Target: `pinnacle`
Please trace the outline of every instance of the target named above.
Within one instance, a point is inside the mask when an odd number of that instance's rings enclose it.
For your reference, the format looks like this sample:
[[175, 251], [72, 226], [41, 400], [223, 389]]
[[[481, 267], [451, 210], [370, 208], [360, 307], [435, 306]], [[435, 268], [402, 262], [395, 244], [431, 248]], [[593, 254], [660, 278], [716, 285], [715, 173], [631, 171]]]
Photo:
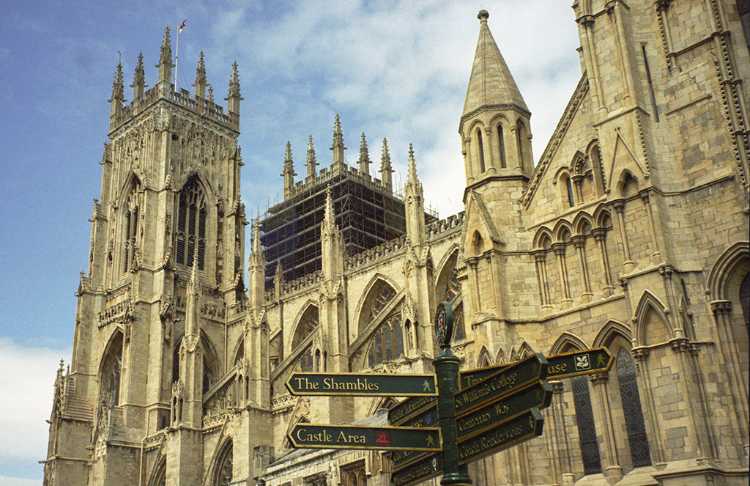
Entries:
[[316, 167], [317, 165], [315, 149], [312, 135], [309, 135], [308, 140], [306, 161], [307, 175], [308, 178], [315, 178]]
[[510, 104], [528, 112], [527, 106], [505, 61], [493, 37], [488, 25], [489, 13], [485, 10], [481, 10], [478, 15], [480, 22], [480, 31], [465, 100], [463, 115], [466, 115], [482, 107], [492, 105]]
[[412, 143], [409, 143], [408, 158], [408, 182], [418, 182], [416, 164], [414, 151]]
[[381, 171], [387, 166], [390, 171], [391, 163], [390, 156], [387, 138], [384, 138], [382, 143], [381, 162]]
[[292, 150], [291, 144], [290, 141], [286, 141], [285, 152], [285, 157], [284, 161], [289, 164], [293, 163]]

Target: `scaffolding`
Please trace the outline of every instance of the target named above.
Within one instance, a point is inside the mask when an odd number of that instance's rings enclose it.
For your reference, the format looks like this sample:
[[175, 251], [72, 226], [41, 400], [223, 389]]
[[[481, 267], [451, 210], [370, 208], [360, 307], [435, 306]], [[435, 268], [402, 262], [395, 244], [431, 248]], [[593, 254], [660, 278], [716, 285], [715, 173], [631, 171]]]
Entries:
[[[310, 185], [293, 196], [270, 208], [261, 222], [261, 240], [266, 260], [266, 288], [271, 287], [278, 263], [282, 266], [284, 280], [289, 281], [321, 269], [320, 226], [323, 220], [326, 192], [330, 186], [336, 217], [336, 223], [342, 234], [347, 255], [352, 255], [405, 234], [405, 209], [403, 200], [378, 184], [368, 183], [350, 172], [345, 171]], [[431, 222], [437, 219], [430, 213], [426, 213], [426, 222]]]

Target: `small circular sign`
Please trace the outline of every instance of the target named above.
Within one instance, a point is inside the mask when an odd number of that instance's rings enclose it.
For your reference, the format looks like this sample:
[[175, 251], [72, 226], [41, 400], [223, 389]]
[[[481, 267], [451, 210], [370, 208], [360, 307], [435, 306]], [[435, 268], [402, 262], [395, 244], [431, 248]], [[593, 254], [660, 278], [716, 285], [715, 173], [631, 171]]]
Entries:
[[436, 337], [441, 348], [446, 348], [450, 346], [453, 332], [453, 310], [451, 304], [447, 301], [443, 301], [438, 306], [436, 314], [435, 327]]

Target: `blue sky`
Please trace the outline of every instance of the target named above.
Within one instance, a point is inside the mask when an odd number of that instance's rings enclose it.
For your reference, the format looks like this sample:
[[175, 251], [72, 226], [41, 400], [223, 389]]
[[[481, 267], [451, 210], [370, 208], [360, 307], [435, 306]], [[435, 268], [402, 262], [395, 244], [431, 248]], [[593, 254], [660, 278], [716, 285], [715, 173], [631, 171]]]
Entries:
[[463, 173], [457, 128], [478, 32], [477, 10], [490, 10], [490, 26], [531, 110], [535, 156], [542, 151], [580, 75], [577, 32], [569, 2], [534, 1], [448, 2], [437, 0], [263, 2], [130, 0], [126, 2], [30, 2], [7, 0], [0, 18], [0, 140], [3, 175], [0, 179], [0, 309], [0, 437], [18, 437], [17, 441], [0, 440], [0, 483], [10, 485], [38, 484], [46, 445], [46, 426], [56, 361], [70, 357], [78, 273], [85, 270], [92, 199], [99, 196], [99, 162], [105, 137], [114, 64], [121, 55], [128, 86], [138, 51], [144, 51], [148, 85], [153, 85], [163, 27], [187, 18], [188, 26], [180, 40], [179, 84], [191, 86], [199, 50], [205, 50], [208, 77], [219, 100], [225, 96], [231, 61], [239, 62], [243, 96], [240, 142], [244, 158], [242, 193], [250, 215], [279, 199], [281, 180], [279, 176], [285, 141], [291, 140], [298, 172], [302, 171], [307, 135], [315, 137], [319, 163], [328, 164], [333, 113], [341, 112], [348, 160], [356, 161], [360, 131], [367, 132], [372, 160], [379, 160], [380, 139], [389, 137], [400, 182], [405, 166], [407, 143], [413, 142], [428, 201], [445, 216], [460, 210]]

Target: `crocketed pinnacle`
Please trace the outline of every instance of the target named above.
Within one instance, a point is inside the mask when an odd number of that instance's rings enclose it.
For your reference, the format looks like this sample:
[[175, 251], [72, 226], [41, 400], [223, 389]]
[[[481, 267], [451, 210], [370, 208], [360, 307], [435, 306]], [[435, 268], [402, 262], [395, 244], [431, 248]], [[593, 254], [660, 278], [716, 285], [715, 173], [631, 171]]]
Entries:
[[234, 97], [241, 99], [239, 74], [236, 60], [232, 65], [232, 70], [229, 83], [227, 99]]
[[123, 68], [121, 62], [118, 62], [113, 80], [112, 91], [110, 102], [115, 103], [122, 103], [124, 99], [124, 91], [123, 72]]
[[342, 128], [341, 124], [340, 115], [337, 113], [335, 117], [333, 133], [333, 142], [331, 148], [333, 155], [332, 165], [336, 167], [344, 164], [344, 151], [346, 148], [344, 145]]
[[172, 61], [172, 53], [170, 35], [170, 29], [168, 25], [165, 28], [163, 40], [161, 45], [159, 63], [157, 67], [159, 68], [159, 78], [160, 82], [170, 82], [171, 72], [173, 66]]
[[134, 98], [137, 99], [142, 98], [145, 87], [145, 72], [144, 67], [143, 54], [139, 53], [137, 62], [134, 73], [134, 77], [133, 82], [131, 86], [133, 88]]
[[316, 177], [316, 168], [317, 164], [316, 155], [313, 139], [312, 135], [309, 135], [307, 148], [306, 163], [307, 178], [311, 179]]
[[382, 143], [381, 160], [380, 168], [381, 180], [384, 186], [389, 189], [392, 189], [392, 174], [393, 170], [392, 168], [388, 144], [387, 138], [384, 138]]
[[418, 179], [416, 165], [415, 157], [412, 143], [410, 143], [408, 153], [408, 183], [418, 184]]
[[527, 106], [495, 41], [488, 26], [489, 13], [485, 10], [481, 10], [478, 15], [480, 22], [480, 31], [468, 86], [463, 113], [465, 115], [485, 106], [505, 104], [514, 105], [523, 110], [528, 111]]
[[205, 62], [205, 58], [204, 53], [201, 49], [196, 69], [195, 80], [193, 85], [195, 88], [195, 92], [196, 96], [201, 98], [205, 97], [205, 92], [207, 84], [207, 80]]
[[360, 173], [364, 174], [369, 175], [369, 168], [370, 164], [369, 151], [366, 136], [363, 131], [361, 134], [360, 146], [360, 150], [358, 162], [359, 168]]
[[326, 198], [324, 210], [324, 214], [323, 223], [324, 231], [329, 232], [335, 230], [336, 226], [335, 217], [335, 212], [331, 188], [329, 185], [326, 190]]

